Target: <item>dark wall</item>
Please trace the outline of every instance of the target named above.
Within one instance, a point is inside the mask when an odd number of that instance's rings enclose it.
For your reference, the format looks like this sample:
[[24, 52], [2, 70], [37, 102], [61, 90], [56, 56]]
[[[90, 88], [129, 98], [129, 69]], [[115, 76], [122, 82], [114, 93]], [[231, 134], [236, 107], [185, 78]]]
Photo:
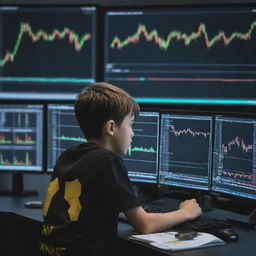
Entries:
[[240, 3], [256, 3], [256, 0], [245, 0], [247, 1], [239, 0], [43, 0], [39, 1], [35, 0], [0, 0], [0, 4], [9, 4], [7, 5], [14, 4], [20, 5], [33, 4], [40, 5], [44, 4], [57, 5], [61, 4], [70, 5], [74, 5], [76, 4], [81, 5], [92, 4], [96, 4], [100, 6], [132, 6], [132, 5], [136, 6], [143, 5], [141, 6], [148, 5], [177, 5], [210, 4], [217, 4]]

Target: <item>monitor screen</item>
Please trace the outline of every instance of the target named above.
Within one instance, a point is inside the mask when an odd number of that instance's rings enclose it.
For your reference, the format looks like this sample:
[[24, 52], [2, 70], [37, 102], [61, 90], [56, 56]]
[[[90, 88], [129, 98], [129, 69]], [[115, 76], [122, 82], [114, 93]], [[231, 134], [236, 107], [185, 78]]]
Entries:
[[39, 172], [43, 170], [43, 105], [14, 105], [1, 104], [0, 107], [0, 171], [12, 171], [16, 172], [21, 171], [26, 171]]
[[256, 26], [256, 8], [242, 6], [218, 7], [194, 7], [159, 8], [155, 7], [146, 8], [114, 9], [105, 12], [105, 48], [104, 79], [125, 89], [141, 103], [174, 103], [245, 104], [256, 104], [256, 64], [255, 60], [256, 52], [255, 44], [256, 40], [255, 34]]
[[212, 187], [213, 191], [222, 192], [231, 195], [252, 199], [256, 199], [256, 160], [255, 156], [256, 148], [256, 118], [231, 117], [217, 116], [215, 120], [215, 129], [213, 169]]
[[56, 161], [62, 152], [70, 147], [81, 143], [86, 142], [86, 140], [78, 124], [76, 119], [73, 105], [69, 105], [49, 104], [48, 107], [48, 161], [47, 171], [52, 172], [55, 165]]
[[0, 57], [0, 98], [7, 99], [52, 99], [56, 100], [69, 99], [74, 99], [77, 93], [87, 84], [95, 81], [96, 77], [96, 7], [55, 7], [51, 6], [45, 7], [14, 7], [16, 6], [7, 7], [1, 6], [0, 11], [0, 48], [1, 52]]
[[186, 188], [205, 190], [209, 190], [210, 184], [211, 156], [212, 154], [211, 148], [212, 142], [211, 143], [212, 131], [212, 117], [203, 115], [179, 115], [163, 113], [161, 118], [160, 143], [160, 158], [159, 181], [160, 184]]
[[129, 177], [131, 181], [135, 182], [152, 183], [157, 183], [158, 169], [158, 160], [159, 122], [159, 112], [144, 112], [142, 111], [136, 121], [134, 121], [133, 127], [134, 135], [131, 146], [128, 150], [127, 154], [123, 158], [124, 162], [127, 168]]

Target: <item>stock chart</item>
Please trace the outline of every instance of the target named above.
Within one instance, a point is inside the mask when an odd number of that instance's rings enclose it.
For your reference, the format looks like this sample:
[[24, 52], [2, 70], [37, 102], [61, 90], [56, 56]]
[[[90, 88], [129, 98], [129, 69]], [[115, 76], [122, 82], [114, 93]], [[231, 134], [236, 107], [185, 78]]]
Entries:
[[7, 8], [0, 8], [0, 14], [1, 26], [0, 33], [1, 37], [0, 44], [1, 53], [0, 58], [0, 68], [1, 94], [7, 98], [13, 95], [17, 97], [36, 97], [46, 97], [52, 94], [57, 94], [59, 98], [64, 97], [64, 93], [73, 93], [79, 91], [86, 84], [95, 81], [95, 58], [96, 53], [95, 44], [96, 37], [95, 26], [95, 8], [48, 8], [11, 7]]
[[42, 164], [43, 152], [42, 145], [43, 137], [42, 133], [43, 127], [43, 107], [39, 105], [1, 105], [0, 124], [0, 170], [17, 171], [21, 170], [30, 171], [41, 171], [43, 163]]
[[239, 9], [235, 8], [187, 8], [167, 9], [144, 9], [107, 12], [105, 19], [106, 23], [105, 64], [105, 80], [115, 83], [127, 90], [134, 96], [140, 98], [154, 97], [159, 98], [173, 97], [194, 98], [204, 97], [206, 98], [243, 99], [256, 97], [255, 88], [256, 77], [255, 72], [255, 41], [256, 17], [254, 8]]
[[159, 122], [159, 112], [141, 112], [139, 118], [134, 122], [133, 126], [134, 136], [132, 140], [132, 143], [128, 150], [127, 154], [123, 158], [124, 162], [128, 170], [129, 177], [133, 181], [155, 183], [157, 182], [158, 156], [158, 146], [159, 128], [158, 130]]
[[57, 160], [61, 153], [70, 147], [81, 143], [86, 142], [86, 140], [76, 120], [74, 111], [74, 107], [71, 105], [67, 105], [49, 104], [48, 107], [48, 165], [47, 170], [51, 172], [53, 169]]
[[162, 116], [160, 145], [161, 150], [160, 155], [160, 182], [164, 184], [170, 184], [187, 187], [196, 187], [208, 190], [211, 164], [211, 152], [212, 120], [210, 116], [177, 115], [165, 114]]
[[256, 172], [254, 156], [255, 146], [255, 123], [254, 119], [223, 117], [220, 116], [216, 118], [216, 123], [215, 127], [216, 131], [215, 140], [213, 174], [213, 188], [218, 191], [224, 192], [236, 195], [241, 195], [247, 197], [255, 197], [256, 183]]

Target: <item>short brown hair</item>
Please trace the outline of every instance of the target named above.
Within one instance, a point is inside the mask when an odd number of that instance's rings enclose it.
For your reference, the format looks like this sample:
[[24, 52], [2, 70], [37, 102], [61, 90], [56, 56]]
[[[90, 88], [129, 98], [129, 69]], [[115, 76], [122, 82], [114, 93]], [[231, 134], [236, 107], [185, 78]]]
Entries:
[[77, 120], [86, 138], [100, 138], [102, 135], [102, 129], [104, 124], [109, 120], [114, 120], [119, 127], [124, 119], [130, 112], [136, 118], [139, 114], [140, 109], [138, 103], [126, 92], [120, 88], [107, 83], [94, 83], [81, 91], [77, 97], [75, 104], [75, 112]]

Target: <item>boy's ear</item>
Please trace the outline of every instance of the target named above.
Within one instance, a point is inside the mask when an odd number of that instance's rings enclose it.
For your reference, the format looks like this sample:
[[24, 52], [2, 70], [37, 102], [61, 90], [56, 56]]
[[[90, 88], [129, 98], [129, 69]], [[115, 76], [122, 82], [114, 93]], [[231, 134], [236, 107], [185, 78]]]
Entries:
[[106, 122], [105, 125], [105, 132], [108, 134], [112, 136], [114, 135], [115, 127], [116, 125], [114, 120], [110, 120]]

